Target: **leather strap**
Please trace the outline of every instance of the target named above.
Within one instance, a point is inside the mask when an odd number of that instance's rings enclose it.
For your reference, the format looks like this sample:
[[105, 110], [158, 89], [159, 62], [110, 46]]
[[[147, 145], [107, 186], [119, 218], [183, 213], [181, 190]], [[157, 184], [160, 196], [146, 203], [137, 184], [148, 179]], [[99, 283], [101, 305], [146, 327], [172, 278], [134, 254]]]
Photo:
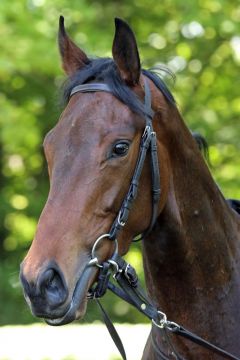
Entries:
[[139, 183], [140, 178], [144, 164], [148, 148], [150, 144], [151, 138], [151, 130], [147, 125], [146, 127], [141, 140], [140, 149], [138, 158], [133, 177], [132, 178], [128, 192], [123, 201], [122, 205], [109, 233], [112, 240], [116, 239], [119, 232], [125, 225], [128, 219], [130, 210], [131, 210], [133, 203], [137, 196]]
[[137, 162], [128, 193], [126, 195], [119, 212], [111, 228], [110, 233], [110, 239], [115, 240], [119, 232], [125, 225], [128, 219], [130, 210], [131, 210], [133, 203], [137, 196], [140, 177], [142, 173], [143, 167], [146, 157], [148, 151], [150, 152], [151, 160], [152, 188], [152, 214], [150, 224], [147, 230], [144, 232], [142, 237], [146, 236], [152, 229], [156, 221], [158, 213], [158, 205], [161, 191], [160, 186], [160, 175], [158, 162], [157, 149], [157, 145], [156, 134], [153, 129], [152, 121], [154, 113], [151, 107], [151, 94], [149, 86], [146, 79], [144, 79], [145, 83], [145, 99], [144, 101], [146, 126], [141, 140], [139, 153]]
[[210, 343], [193, 333], [185, 329], [184, 327], [180, 326], [179, 327], [173, 330], [173, 332], [177, 335], [181, 336], [215, 353], [222, 356], [223, 358], [233, 360], [239, 360], [239, 357], [237, 357], [222, 349]]
[[76, 86], [73, 88], [70, 94], [70, 97], [75, 94], [79, 92], [85, 93], [88, 92], [94, 92], [103, 91], [107, 92], [112, 93], [112, 91], [110, 87], [107, 84], [103, 83], [86, 83], [88, 84], [84, 84]]
[[123, 360], [127, 360], [127, 359], [124, 347], [120, 338], [113, 324], [108, 315], [101, 304], [97, 298], [96, 300], [98, 305], [101, 311], [103, 318], [103, 319], [111, 337], [119, 351], [119, 352], [121, 355]]

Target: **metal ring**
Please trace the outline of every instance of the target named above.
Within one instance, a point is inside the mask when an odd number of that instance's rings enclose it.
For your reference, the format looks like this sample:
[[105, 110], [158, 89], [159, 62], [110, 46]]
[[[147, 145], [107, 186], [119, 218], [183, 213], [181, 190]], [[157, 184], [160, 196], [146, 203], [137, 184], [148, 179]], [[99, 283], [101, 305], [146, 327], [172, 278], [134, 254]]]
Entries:
[[[107, 238], [109, 238], [110, 234], [105, 233], [107, 234], [102, 234], [102, 235], [98, 237], [94, 244], [92, 248], [91, 255], [91, 259], [89, 263], [89, 265], [94, 265], [101, 268], [102, 266], [103, 265], [99, 264], [98, 259], [95, 255], [96, 248], [102, 239]], [[117, 253], [118, 251], [118, 244], [117, 239], [114, 240], [115, 248], [113, 253]]]
[[152, 318], [152, 323], [157, 327], [161, 329], [165, 328], [168, 324], [167, 318], [166, 314], [160, 311], [157, 312], [159, 316], [160, 314], [161, 318], [157, 320], [160, 322], [159, 323], [155, 322], [157, 321]]

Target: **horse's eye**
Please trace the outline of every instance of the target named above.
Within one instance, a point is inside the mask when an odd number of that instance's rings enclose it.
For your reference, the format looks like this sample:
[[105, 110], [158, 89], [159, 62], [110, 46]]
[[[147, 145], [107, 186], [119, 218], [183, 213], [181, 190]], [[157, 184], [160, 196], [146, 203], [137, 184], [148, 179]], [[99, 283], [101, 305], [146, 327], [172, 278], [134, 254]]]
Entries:
[[113, 153], [113, 156], [124, 156], [128, 153], [129, 147], [129, 143], [126, 141], [122, 141], [120, 142], [119, 142], [114, 145], [112, 153]]

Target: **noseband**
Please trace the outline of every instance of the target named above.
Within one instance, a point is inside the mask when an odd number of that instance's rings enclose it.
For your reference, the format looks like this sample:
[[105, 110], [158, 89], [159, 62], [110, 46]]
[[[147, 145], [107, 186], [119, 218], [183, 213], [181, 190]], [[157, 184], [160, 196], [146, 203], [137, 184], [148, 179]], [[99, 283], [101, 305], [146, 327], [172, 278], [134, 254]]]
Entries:
[[[104, 295], [107, 289], [109, 289], [118, 296], [136, 308], [151, 320], [154, 328], [159, 330], [162, 337], [167, 345], [168, 354], [162, 352], [152, 334], [152, 345], [159, 359], [166, 360], [173, 358], [177, 360], [185, 360], [176, 351], [168, 334], [170, 332], [185, 338], [227, 359], [236, 360], [240, 360], [239, 358], [206, 341], [172, 321], [168, 321], [166, 314], [160, 311], [154, 306], [141, 289], [138, 282], [138, 278], [134, 268], [123, 259], [118, 253], [118, 247], [117, 236], [126, 223], [129, 217], [129, 213], [137, 196], [139, 183], [147, 153], [149, 150], [151, 159], [152, 193], [152, 217], [148, 228], [142, 235], [143, 238], [151, 231], [156, 221], [158, 213], [158, 207], [161, 193], [160, 182], [160, 173], [158, 161], [156, 133], [154, 132], [152, 122], [154, 114], [151, 105], [151, 93], [146, 79], [144, 77], [144, 87], [145, 91], [144, 108], [145, 126], [141, 140], [138, 157], [133, 176], [127, 193], [123, 201], [117, 216], [112, 225], [108, 234], [104, 234], [98, 237], [93, 246], [90, 260], [87, 266], [96, 266], [100, 268], [97, 284], [94, 289], [91, 289], [88, 295], [89, 299], [96, 299], [99, 306], [103, 314], [103, 318], [111, 336], [121, 355], [123, 360], [127, 359], [123, 345], [111, 321], [100, 303], [97, 299]], [[114, 241], [115, 248], [112, 257], [100, 264], [96, 254], [96, 249], [100, 242], [106, 238]], [[72, 90], [70, 96], [79, 92], [83, 93], [104, 91], [115, 95], [109, 85], [102, 83], [91, 83], [75, 86]], [[119, 286], [116, 286], [109, 281], [112, 272], [114, 273], [113, 277], [117, 282]]]

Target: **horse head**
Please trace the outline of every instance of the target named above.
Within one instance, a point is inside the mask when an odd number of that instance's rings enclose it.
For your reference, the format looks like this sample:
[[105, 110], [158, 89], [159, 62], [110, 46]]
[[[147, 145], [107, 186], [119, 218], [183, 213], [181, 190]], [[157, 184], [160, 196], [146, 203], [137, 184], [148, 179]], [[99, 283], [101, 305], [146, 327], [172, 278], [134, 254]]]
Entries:
[[[139, 54], [134, 34], [128, 25], [120, 19], [115, 20], [116, 30], [112, 49], [113, 59], [89, 59], [83, 51], [74, 44], [65, 31], [63, 18], [61, 16], [59, 30], [59, 45], [63, 68], [68, 76], [68, 84], [65, 89], [67, 104], [57, 124], [46, 136], [44, 142], [44, 149], [49, 171], [50, 185], [49, 195], [38, 224], [36, 234], [30, 249], [21, 266], [21, 278], [26, 299], [34, 314], [45, 319], [51, 324], [62, 324], [82, 317], [86, 310], [88, 292], [95, 280], [98, 272], [97, 267], [88, 267], [92, 248], [97, 238], [104, 233], [108, 234], [112, 224], [117, 215], [130, 184], [138, 157], [139, 148], [145, 126], [144, 111], [145, 80], [149, 85], [152, 96], [152, 108], [157, 112], [167, 109], [167, 101], [164, 96], [149, 79], [145, 79], [141, 71]], [[126, 254], [133, 238], [147, 229], [151, 221], [152, 211], [151, 174], [149, 154], [144, 164], [139, 184], [138, 194], [126, 225], [118, 235], [119, 254]], [[166, 200], [169, 180], [169, 164], [163, 140], [157, 143], [161, 173], [161, 199], [158, 205], [157, 213], [159, 214]], [[73, 87], [80, 84], [107, 83], [112, 93], [102, 91], [96, 92], [77, 92], [69, 96]], [[96, 250], [100, 262], [111, 256], [114, 250], [114, 243], [105, 238]], [[160, 123], [153, 120], [153, 127], [159, 127]]]

